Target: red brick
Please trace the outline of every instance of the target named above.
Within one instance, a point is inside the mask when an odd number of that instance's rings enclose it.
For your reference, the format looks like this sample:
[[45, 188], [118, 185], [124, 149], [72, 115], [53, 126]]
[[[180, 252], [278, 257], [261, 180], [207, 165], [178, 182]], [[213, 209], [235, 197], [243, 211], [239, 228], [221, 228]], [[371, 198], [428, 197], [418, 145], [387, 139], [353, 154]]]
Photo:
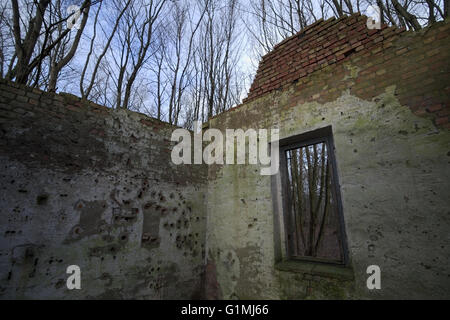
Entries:
[[66, 108], [72, 111], [80, 112], [81, 110], [82, 109], [78, 106], [72, 105], [67, 105], [67, 107]]
[[397, 55], [401, 55], [407, 52], [408, 50], [408, 48], [403, 48], [397, 51], [396, 52]]
[[442, 125], [448, 123], [449, 121], [448, 117], [439, 117], [441, 118], [437, 118], [435, 121], [436, 125]]
[[437, 115], [440, 117], [445, 116], [449, 116], [450, 114], [450, 107], [449, 109], [448, 107], [438, 112]]
[[442, 109], [442, 105], [440, 104], [434, 104], [436, 105], [432, 105], [428, 107], [427, 106], [427, 110], [430, 112], [434, 112]]

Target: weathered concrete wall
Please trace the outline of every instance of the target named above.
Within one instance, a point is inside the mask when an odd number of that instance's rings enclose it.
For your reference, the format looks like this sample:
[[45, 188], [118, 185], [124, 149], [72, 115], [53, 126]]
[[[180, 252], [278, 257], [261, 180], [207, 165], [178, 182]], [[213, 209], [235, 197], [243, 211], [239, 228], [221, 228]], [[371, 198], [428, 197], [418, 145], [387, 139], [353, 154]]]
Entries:
[[[420, 33], [405, 33], [397, 39], [384, 43], [382, 35], [377, 47], [350, 55], [339, 64], [329, 65], [277, 90], [253, 98], [248, 102], [211, 120], [208, 126], [221, 129], [279, 128], [281, 139], [332, 125], [351, 266], [341, 273], [339, 268], [305, 265], [302, 269], [297, 267], [280, 269], [275, 266], [285, 255], [282, 219], [273, 213], [280, 210], [279, 177], [260, 176], [258, 165], [225, 165], [209, 167], [207, 238], [208, 295], [230, 299], [287, 298], [291, 299], [344, 298], [450, 298], [450, 204], [448, 193], [450, 186], [450, 134], [447, 128], [450, 105], [450, 59], [449, 22], [439, 24]], [[366, 268], [370, 265], [378, 265], [381, 269], [381, 290], [368, 290]], [[288, 63], [289, 57], [280, 57], [280, 64]]]
[[[190, 167], [174, 166], [170, 160], [172, 126], [133, 112], [109, 109], [89, 103], [82, 103], [73, 96], [49, 94], [4, 82], [0, 83], [0, 165], [2, 169], [0, 179], [0, 298], [51, 298], [64, 299], [97, 298], [170, 299], [201, 297], [204, 260], [205, 220], [206, 215], [204, 203], [206, 168], [199, 165]], [[81, 268], [81, 290], [68, 290], [66, 286], [66, 267], [73, 264]]]
[[[364, 17], [356, 16], [320, 22], [281, 44], [264, 61], [269, 67], [260, 69], [246, 103], [209, 121], [209, 127], [222, 129], [279, 128], [281, 139], [328, 126], [332, 126], [350, 259], [349, 268], [340, 268], [314, 264], [278, 264], [285, 256], [282, 220], [279, 215], [281, 198], [279, 177], [261, 176], [258, 165], [198, 165], [174, 166], [170, 159], [172, 127], [143, 115], [123, 110], [112, 110], [68, 96], [45, 93], [1, 81], [0, 86], [0, 279], [0, 298], [123, 298], [146, 299], [203, 297], [233, 299], [255, 298], [294, 299], [335, 298], [450, 298], [450, 213], [448, 208], [450, 137], [448, 130], [450, 109], [450, 22], [443, 22], [417, 33], [387, 29], [366, 31]], [[66, 267], [73, 264], [80, 265], [82, 273], [82, 289], [69, 291], [66, 287]], [[381, 266], [382, 289], [370, 291], [366, 288], [366, 267], [373, 264]]]

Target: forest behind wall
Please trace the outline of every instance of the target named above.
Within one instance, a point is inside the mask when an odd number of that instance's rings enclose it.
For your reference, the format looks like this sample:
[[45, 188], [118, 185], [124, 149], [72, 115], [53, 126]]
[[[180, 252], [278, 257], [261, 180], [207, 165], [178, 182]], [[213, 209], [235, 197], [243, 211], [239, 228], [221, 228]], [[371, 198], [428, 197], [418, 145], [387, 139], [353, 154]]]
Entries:
[[381, 11], [381, 23], [416, 30], [449, 16], [449, 0], [282, 0], [179, 0], [175, 1], [163, 0], [110, 1], [94, 0], [3, 0], [0, 6], [0, 77], [48, 91], [67, 92], [108, 107], [132, 109], [176, 125], [191, 127], [193, 120], [203, 121], [236, 105], [245, 97], [261, 56], [270, 51], [274, 45], [316, 21], [334, 16], [339, 17], [357, 12], [365, 13], [370, 5], [377, 5]]

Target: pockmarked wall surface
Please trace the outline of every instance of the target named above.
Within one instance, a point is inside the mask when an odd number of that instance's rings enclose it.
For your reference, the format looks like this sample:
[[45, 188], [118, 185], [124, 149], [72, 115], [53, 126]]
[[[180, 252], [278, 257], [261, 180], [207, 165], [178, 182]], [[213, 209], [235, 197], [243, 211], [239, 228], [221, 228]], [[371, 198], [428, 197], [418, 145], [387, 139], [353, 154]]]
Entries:
[[[47, 93], [0, 80], [0, 299], [180, 299], [199, 298], [222, 299], [367, 299], [450, 298], [450, 216], [448, 191], [450, 187], [450, 112], [450, 21], [440, 22], [419, 32], [408, 32], [397, 28], [367, 29], [366, 18], [357, 14], [339, 19], [321, 20], [282, 42], [263, 58], [248, 97], [241, 105], [211, 119], [203, 128], [228, 129], [279, 129], [280, 140], [331, 126], [333, 137], [350, 263], [344, 267], [320, 263], [293, 262], [286, 259], [286, 252], [280, 175], [263, 176], [259, 165], [174, 164], [171, 158], [173, 126], [131, 111], [109, 109], [66, 94]], [[66, 269], [73, 264], [81, 269], [81, 289], [68, 290]], [[368, 290], [366, 269], [372, 265], [380, 266], [381, 289]]]
[[[206, 214], [204, 202], [206, 170], [204, 166], [186, 167], [173, 165], [169, 158], [173, 144], [170, 139], [174, 127], [137, 113], [124, 110], [113, 110], [90, 103], [84, 103], [74, 96], [46, 93], [2, 81], [0, 87], [0, 245], [0, 299], [186, 299], [202, 297]], [[70, 275], [65, 272], [69, 265], [78, 265], [81, 271], [81, 289], [68, 290], [66, 282]]]
[[[347, 18], [322, 21], [280, 44], [262, 60], [247, 101], [243, 104], [210, 120], [208, 127], [222, 129], [280, 129], [280, 139], [331, 126], [333, 135], [350, 261], [346, 268], [316, 263], [290, 263], [285, 260], [285, 242], [281, 203], [282, 198], [279, 174], [274, 176], [261, 176], [259, 165], [218, 165], [209, 167], [207, 209], [207, 296], [228, 299], [385, 299], [450, 298], [450, 199], [450, 137], [449, 130], [450, 90], [450, 25], [448, 21], [416, 33], [385, 27], [380, 30], [366, 30], [364, 17], [355, 15]], [[381, 289], [369, 290], [366, 284], [369, 275], [365, 272], [370, 265], [379, 265], [381, 272]]]

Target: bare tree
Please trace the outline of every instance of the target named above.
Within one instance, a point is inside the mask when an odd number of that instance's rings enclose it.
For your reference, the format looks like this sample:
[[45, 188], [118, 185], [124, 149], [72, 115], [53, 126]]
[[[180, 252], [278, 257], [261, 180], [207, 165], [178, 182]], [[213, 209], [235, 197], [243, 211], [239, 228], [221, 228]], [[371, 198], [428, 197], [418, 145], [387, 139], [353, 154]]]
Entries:
[[[339, 17], [363, 11], [370, 5], [377, 4], [381, 11], [382, 22], [391, 25], [416, 30], [448, 17], [450, 0], [251, 0], [248, 4], [237, 0], [179, 0], [175, 1], [163, 0], [75, 0], [82, 10], [78, 29], [66, 28], [66, 22], [74, 16], [66, 12], [70, 0], [11, 0], [0, 5], [0, 76], [24, 84], [50, 91], [66, 90], [81, 94], [82, 98], [116, 108], [128, 108], [141, 111], [176, 125], [190, 126], [195, 119], [203, 121], [239, 103], [248, 82], [249, 63], [257, 61], [276, 44], [316, 21], [334, 16]], [[253, 59], [249, 58], [249, 50], [253, 50]], [[252, 41], [252, 46], [244, 44], [248, 40]]]
[[415, 30], [419, 30], [422, 28], [417, 19], [417, 17], [409, 12], [406, 6], [402, 6], [398, 1], [399, 0], [392, 0], [393, 5], [399, 17], [403, 18], [407, 25]]
[[[190, 2], [180, 3], [175, 3], [170, 6], [170, 18], [159, 29], [164, 28], [163, 34], [158, 33], [154, 46], [156, 50], [149, 61], [149, 70], [153, 76], [154, 81], [150, 82], [150, 87], [155, 105], [155, 115], [161, 119], [166, 117], [167, 121], [176, 125], [180, 123], [189, 127], [193, 120], [203, 120], [234, 105], [239, 102], [242, 86], [236, 83], [240, 73], [235, 69], [241, 54], [238, 50], [238, 43], [236, 39], [236, 24], [238, 20], [238, 2], [234, 0], [223, 4], [216, 0], [198, 0], [193, 6]], [[166, 110], [167, 115], [161, 110]]]
[[9, 48], [13, 43], [13, 37], [10, 31], [11, 29], [8, 24], [8, 13], [7, 2], [0, 4], [0, 77], [3, 78], [5, 70], [7, 67], [8, 62], [6, 62], [12, 58], [8, 56], [12, 50], [9, 50]]
[[[77, 30], [75, 37], [73, 41], [70, 45], [70, 49], [67, 51], [67, 41], [62, 40], [55, 46], [53, 55], [52, 55], [49, 72], [49, 81], [47, 89], [50, 91], [55, 91], [58, 77], [63, 67], [67, 65], [71, 61], [74, 56], [79, 44], [81, 36], [86, 25], [89, 13], [91, 2], [90, 0], [86, 0], [84, 6], [87, 8], [83, 10], [83, 16], [81, 21], [80, 26]], [[56, 0], [56, 9], [60, 18], [63, 19], [61, 8], [61, 0]], [[57, 24], [58, 35], [61, 35], [63, 31], [62, 23]], [[38, 77], [35, 78], [38, 80]]]
[[[187, 87], [190, 83], [191, 65], [197, 31], [198, 31], [209, 5], [209, 0], [203, 2], [199, 2], [199, 8], [190, 11], [187, 2], [182, 6], [177, 3], [173, 6], [173, 18], [172, 47], [172, 51], [166, 51], [165, 56], [168, 63], [168, 72], [171, 72], [168, 76], [171, 81], [170, 85], [169, 110], [168, 119], [169, 123], [178, 124], [179, 116], [181, 111], [184, 94]], [[194, 20], [194, 13], [198, 13], [198, 18]], [[186, 37], [188, 39], [187, 44], [183, 41]], [[175, 57], [172, 62], [171, 56]], [[190, 30], [187, 30], [189, 24]], [[185, 48], [183, 49], [183, 43]]]
[[[34, 1], [32, 5], [28, 5], [28, 19], [26, 20], [21, 15], [18, 0], [11, 0], [12, 8], [12, 29], [14, 37], [15, 52], [11, 61], [6, 78], [14, 80], [19, 83], [27, 83], [30, 76], [35, 72], [35, 77], [39, 79], [41, 71], [43, 60], [50, 55], [54, 49], [70, 36], [71, 28], [65, 28], [63, 31], [61, 25], [70, 17], [61, 18], [61, 9], [55, 9], [55, 5], [51, 4], [49, 0]], [[72, 43], [69, 50], [62, 54], [58, 60], [50, 68], [53, 77], [51, 86], [56, 86], [54, 80], [63, 67], [71, 60], [78, 46], [80, 38], [87, 20], [88, 15], [91, 4], [91, 0], [85, 0], [80, 9], [83, 14], [82, 22]], [[51, 38], [55, 31], [59, 34], [55, 39]], [[42, 39], [41, 49], [37, 50], [40, 39]], [[64, 49], [69, 47], [67, 42]], [[56, 5], [60, 4], [59, 0]]]
[[124, 21], [118, 23], [117, 36], [114, 46], [110, 56], [113, 63], [109, 64], [110, 85], [113, 85], [116, 91], [113, 95], [115, 96], [114, 105], [119, 108], [130, 108], [132, 98], [137, 91], [133, 89], [135, 84], [139, 84], [137, 87], [145, 85], [138, 79], [139, 73], [147, 62], [152, 52], [149, 50], [154, 42], [153, 40], [154, 33], [160, 21], [159, 17], [166, 3], [166, 0], [159, 0], [157, 1], [134, 1], [130, 3], [129, 7], [126, 11], [126, 15]]
[[205, 36], [200, 44], [198, 53], [201, 66], [202, 93], [204, 94], [204, 106], [205, 110], [202, 112], [205, 120], [220, 112], [222, 112], [238, 102], [235, 96], [231, 95], [232, 76], [236, 66], [235, 47], [236, 35], [237, 7], [238, 5], [236, 0], [229, 0], [224, 7], [221, 7], [222, 12], [218, 10], [219, 2], [212, 1], [211, 6], [207, 9], [205, 20], [202, 27], [202, 33]]
[[253, 18], [254, 23], [247, 25], [247, 30], [255, 42], [254, 49], [258, 58], [271, 50], [273, 46], [285, 38], [295, 34], [308, 25], [320, 19], [326, 19], [333, 15], [339, 17], [363, 11], [370, 5], [376, 4], [381, 9], [381, 22], [414, 30], [419, 30], [425, 25], [429, 25], [446, 18], [448, 13], [449, 0], [358, 0], [325, 0], [321, 1], [299, 0], [251, 0], [250, 14]]
[[84, 87], [84, 81], [87, 69], [90, 62], [94, 47], [94, 42], [96, 37], [98, 16], [98, 11], [95, 17], [94, 26], [94, 33], [91, 39], [89, 51], [87, 55], [83, 70], [81, 75], [80, 82], [80, 92], [83, 99], [88, 99], [92, 91], [97, 78], [97, 74], [100, 67], [103, 59], [108, 51], [114, 36], [124, 14], [127, 10], [132, 0], [128, 0], [122, 7], [119, 1], [114, 2], [114, 6], [115, 12], [118, 12], [117, 16], [114, 18], [113, 27], [107, 39], [106, 43], [103, 47], [100, 54], [95, 61], [94, 67], [90, 75], [90, 79], [88, 85], [86, 89]]

